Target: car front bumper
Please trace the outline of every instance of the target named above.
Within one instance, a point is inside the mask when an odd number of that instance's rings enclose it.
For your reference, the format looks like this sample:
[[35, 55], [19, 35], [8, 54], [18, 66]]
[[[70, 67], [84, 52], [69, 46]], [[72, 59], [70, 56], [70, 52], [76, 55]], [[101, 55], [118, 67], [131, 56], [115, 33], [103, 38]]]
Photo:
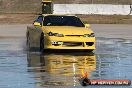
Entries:
[[48, 37], [46, 41], [45, 42], [45, 49], [82, 49], [95, 50], [95, 37], [87, 37], [89, 38], [81, 37], [59, 37], [51, 36], [53, 37]]

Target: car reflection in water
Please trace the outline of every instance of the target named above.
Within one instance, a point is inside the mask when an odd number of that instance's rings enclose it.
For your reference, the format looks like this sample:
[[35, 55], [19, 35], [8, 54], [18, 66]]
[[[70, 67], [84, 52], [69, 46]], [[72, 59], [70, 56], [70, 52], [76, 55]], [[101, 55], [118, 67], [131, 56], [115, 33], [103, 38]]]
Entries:
[[88, 72], [89, 74], [96, 69], [96, 57], [94, 53], [71, 53], [65, 54], [61, 53], [53, 54], [49, 54], [41, 55], [36, 53], [30, 52], [29, 51], [27, 55], [28, 67], [28, 72], [33, 72], [34, 76], [35, 76], [34, 78], [36, 81], [35, 85], [38, 87], [53, 86], [78, 86], [80, 85], [78, 80], [80, 76], [81, 74], [82, 76], [82, 70], [84, 70]]

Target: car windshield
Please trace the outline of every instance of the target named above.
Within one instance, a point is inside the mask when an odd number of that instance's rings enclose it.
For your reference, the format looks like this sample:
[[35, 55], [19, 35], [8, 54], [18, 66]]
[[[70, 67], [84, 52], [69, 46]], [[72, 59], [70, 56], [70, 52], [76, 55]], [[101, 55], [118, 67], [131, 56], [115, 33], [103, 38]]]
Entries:
[[44, 19], [43, 25], [46, 26], [73, 26], [80, 27], [84, 27], [84, 25], [79, 18], [78, 18], [74, 16], [46, 16]]

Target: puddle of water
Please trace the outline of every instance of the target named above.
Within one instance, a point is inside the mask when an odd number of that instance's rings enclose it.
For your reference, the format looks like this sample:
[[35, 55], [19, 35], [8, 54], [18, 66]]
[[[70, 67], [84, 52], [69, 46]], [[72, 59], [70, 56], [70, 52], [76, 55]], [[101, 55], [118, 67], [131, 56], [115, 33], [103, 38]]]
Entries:
[[38, 82], [35, 84], [38, 86], [70, 86], [79, 86], [79, 82], [78, 81], [79, 77], [76, 76], [78, 75], [82, 75], [81, 71], [84, 69], [88, 72], [89, 72], [89, 74], [96, 69], [96, 58], [95, 54], [92, 53], [92, 54], [87, 53], [75, 55], [73, 53], [71, 54], [61, 54], [63, 53], [57, 54], [53, 54], [43, 55], [28, 53], [27, 57], [28, 59], [28, 68], [29, 66], [28, 72], [35, 72], [36, 77], [35, 77]]
[[[96, 50], [97, 58], [97, 62], [96, 71], [93, 72], [93, 77], [95, 78], [97, 77], [99, 79], [127, 79], [132, 80], [131, 77], [132, 79], [132, 73], [131, 69], [132, 70], [131, 66], [132, 60], [132, 56], [131, 51], [132, 53], [132, 46], [131, 48], [132, 43], [131, 40], [119, 39], [105, 39], [99, 38], [99, 39], [97, 43], [97, 52]], [[130, 87], [119, 87], [122, 88], [132, 88]], [[109, 44], [106, 42], [110, 42]], [[110, 88], [115, 88], [113, 87], [112, 87]]]
[[[80, 52], [62, 53], [47, 53], [41, 54], [38, 52], [26, 52], [25, 46], [23, 45], [25, 41], [24, 39], [18, 39], [0, 39], [0, 84], [0, 88], [49, 88], [53, 87], [54, 88], [82, 88], [78, 80], [80, 75], [82, 74], [82, 70], [84, 69], [89, 73], [90, 77], [90, 79], [128, 79], [132, 80], [132, 57], [132, 53], [131, 55], [132, 49], [132, 44], [131, 40], [119, 39], [115, 39], [97, 38], [97, 49], [95, 53]], [[124, 87], [119, 86], [119, 87], [93, 86], [89, 86], [85, 88], [131, 88], [132, 86]]]

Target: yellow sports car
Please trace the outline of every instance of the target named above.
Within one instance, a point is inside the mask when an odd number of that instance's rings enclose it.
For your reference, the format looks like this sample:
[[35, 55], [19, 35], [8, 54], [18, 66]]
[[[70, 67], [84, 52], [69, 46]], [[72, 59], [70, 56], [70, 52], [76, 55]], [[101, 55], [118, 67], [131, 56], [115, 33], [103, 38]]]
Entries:
[[90, 25], [88, 24], [83, 24], [80, 19], [76, 16], [72, 15], [58, 15], [48, 14], [46, 15], [40, 15], [34, 22], [32, 26], [28, 26], [27, 29], [27, 45], [29, 50], [33, 48], [37, 48], [41, 51], [43, 51], [45, 49], [74, 49], [89, 50], [91, 51], [95, 49], [95, 36], [93, 32], [90, 28]]

